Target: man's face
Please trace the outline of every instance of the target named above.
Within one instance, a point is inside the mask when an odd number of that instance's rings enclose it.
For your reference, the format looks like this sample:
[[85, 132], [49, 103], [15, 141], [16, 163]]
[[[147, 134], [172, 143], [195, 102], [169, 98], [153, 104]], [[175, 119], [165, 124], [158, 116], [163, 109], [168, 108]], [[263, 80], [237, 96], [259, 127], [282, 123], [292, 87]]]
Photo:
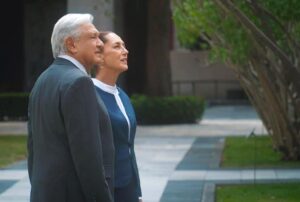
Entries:
[[92, 67], [100, 63], [102, 55], [101, 55], [103, 48], [103, 43], [99, 38], [99, 32], [95, 27], [94, 25], [89, 23], [90, 24], [85, 24], [81, 26], [81, 33], [80, 37], [76, 40], [74, 42], [74, 46], [76, 47], [75, 52], [73, 57], [79, 61], [88, 71], [90, 71]]

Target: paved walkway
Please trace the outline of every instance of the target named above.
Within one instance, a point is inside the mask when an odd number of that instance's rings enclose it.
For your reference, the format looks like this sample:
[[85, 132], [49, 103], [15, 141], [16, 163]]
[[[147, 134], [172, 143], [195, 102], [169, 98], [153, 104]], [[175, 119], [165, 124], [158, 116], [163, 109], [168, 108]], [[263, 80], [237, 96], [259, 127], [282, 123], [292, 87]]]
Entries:
[[[253, 130], [257, 134], [265, 134], [265, 129], [252, 107], [246, 106], [227, 106], [225, 107], [216, 107], [208, 108], [202, 120], [199, 124], [189, 124], [162, 126], [139, 126], [137, 130], [136, 147], [136, 151], [140, 173], [144, 202], [192, 202], [196, 201], [209, 202], [214, 201], [214, 194], [215, 184], [236, 183], [260, 183], [275, 182], [300, 181], [300, 169], [243, 169], [225, 170], [219, 168], [220, 157], [224, 144], [224, 138], [229, 135], [239, 135], [248, 136]], [[0, 202], [22, 202], [29, 201], [29, 189], [30, 191], [25, 161], [0, 171]], [[15, 134], [26, 133], [26, 123], [0, 123], [0, 134], [14, 133]]]

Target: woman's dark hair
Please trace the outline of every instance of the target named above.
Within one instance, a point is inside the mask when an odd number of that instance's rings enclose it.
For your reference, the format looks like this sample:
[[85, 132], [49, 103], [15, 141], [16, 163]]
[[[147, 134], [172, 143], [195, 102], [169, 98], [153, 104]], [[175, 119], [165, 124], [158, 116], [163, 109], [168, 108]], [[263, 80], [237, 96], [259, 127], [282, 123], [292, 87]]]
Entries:
[[100, 32], [99, 37], [102, 42], [105, 43], [107, 42], [106, 35], [111, 34], [109, 33], [114, 33], [110, 31], [102, 31], [104, 32]]

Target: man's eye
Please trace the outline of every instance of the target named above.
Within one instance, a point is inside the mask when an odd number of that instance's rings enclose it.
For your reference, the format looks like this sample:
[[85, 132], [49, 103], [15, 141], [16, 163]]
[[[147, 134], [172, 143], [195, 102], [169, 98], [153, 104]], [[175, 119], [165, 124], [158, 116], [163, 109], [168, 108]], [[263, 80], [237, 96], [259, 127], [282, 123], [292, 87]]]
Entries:
[[104, 48], [103, 46], [100, 46], [100, 51], [103, 52]]

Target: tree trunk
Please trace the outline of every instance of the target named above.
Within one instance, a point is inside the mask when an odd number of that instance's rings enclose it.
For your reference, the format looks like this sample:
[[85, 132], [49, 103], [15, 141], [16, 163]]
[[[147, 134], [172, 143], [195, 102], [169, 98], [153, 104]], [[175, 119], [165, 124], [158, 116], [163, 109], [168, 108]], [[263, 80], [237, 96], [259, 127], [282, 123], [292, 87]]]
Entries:
[[[235, 5], [232, 0], [213, 0], [224, 11], [224, 15], [233, 15], [243, 27], [248, 31], [250, 40], [252, 40], [256, 50], [250, 56], [248, 64], [243, 68], [232, 65], [231, 66], [239, 76], [238, 77], [246, 92], [249, 96], [258, 113], [261, 117], [270, 135], [272, 136], [274, 147], [283, 153], [285, 159], [300, 160], [300, 78], [299, 66], [292, 61], [297, 61], [297, 59], [281, 50], [272, 37], [261, 30], [240, 10]], [[295, 50], [296, 53], [300, 51], [298, 47], [292, 43], [286, 43], [290, 45], [290, 50]], [[262, 22], [266, 19], [261, 16], [257, 16]], [[257, 4], [251, 9], [258, 9]]]
[[155, 96], [164, 96], [171, 95], [171, 84], [170, 61], [170, 21], [171, 17], [170, 4], [169, 0], [152, 0], [148, 2], [148, 15], [147, 48], [146, 66], [147, 82], [147, 94]]

